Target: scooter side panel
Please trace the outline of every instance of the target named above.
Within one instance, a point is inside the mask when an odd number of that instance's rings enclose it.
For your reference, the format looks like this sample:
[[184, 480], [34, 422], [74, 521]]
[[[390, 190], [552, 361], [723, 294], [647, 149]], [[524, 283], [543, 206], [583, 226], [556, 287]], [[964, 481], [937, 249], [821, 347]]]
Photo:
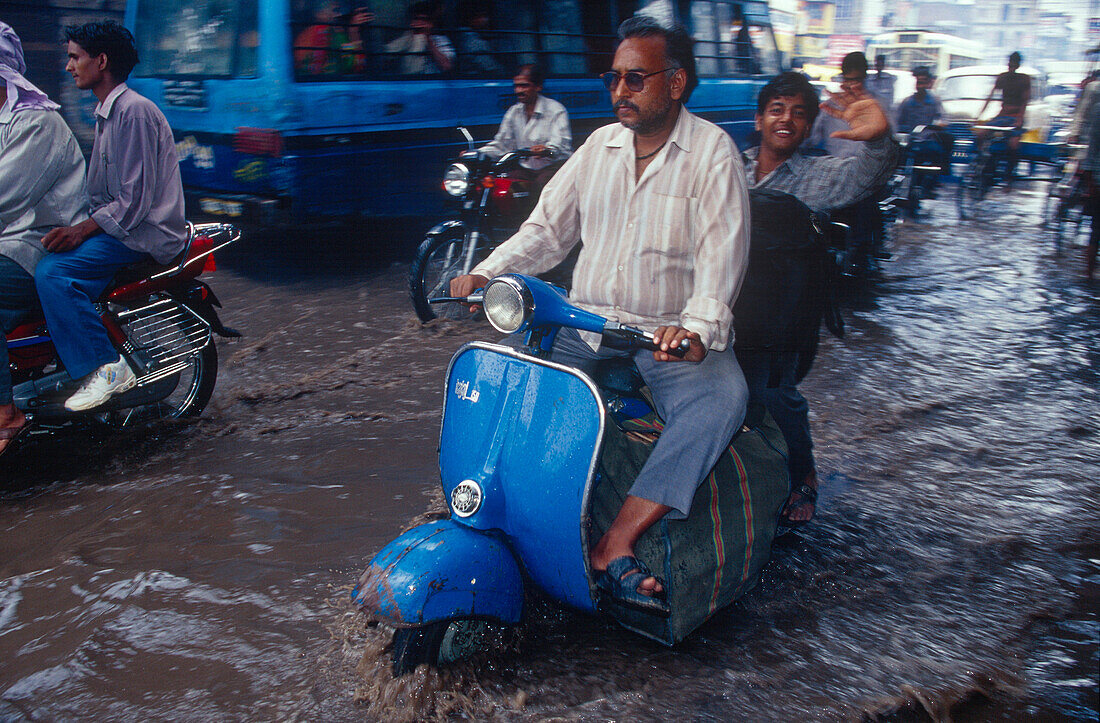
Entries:
[[352, 593], [353, 601], [398, 626], [413, 626], [454, 618], [480, 618], [496, 620], [508, 624], [518, 624], [522, 613], [523, 583], [519, 568], [504, 542], [491, 535], [461, 525], [451, 520], [439, 520], [409, 530], [391, 542], [373, 558]]
[[447, 384], [440, 457], [442, 484], [448, 499], [458, 483], [473, 479], [485, 493], [480, 508], [461, 522], [479, 529], [502, 529], [530, 578], [552, 596], [582, 610], [594, 610], [587, 574], [587, 551], [583, 528], [585, 496], [602, 439], [604, 408], [590, 380], [575, 370], [490, 345], [470, 345], [459, 352], [452, 361]]

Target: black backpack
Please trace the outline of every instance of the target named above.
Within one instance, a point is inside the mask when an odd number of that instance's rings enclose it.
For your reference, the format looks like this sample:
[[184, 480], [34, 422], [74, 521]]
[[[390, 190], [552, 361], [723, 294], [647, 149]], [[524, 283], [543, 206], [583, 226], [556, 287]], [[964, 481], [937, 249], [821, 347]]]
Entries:
[[837, 266], [822, 229], [824, 221], [794, 195], [765, 188], [749, 190], [751, 218], [750, 254], [745, 279], [733, 309], [735, 337], [734, 349], [739, 353], [797, 352], [799, 356], [796, 377], [800, 382], [811, 368], [818, 346], [821, 321], [838, 337], [843, 336], [843, 320], [836, 305], [835, 294]]

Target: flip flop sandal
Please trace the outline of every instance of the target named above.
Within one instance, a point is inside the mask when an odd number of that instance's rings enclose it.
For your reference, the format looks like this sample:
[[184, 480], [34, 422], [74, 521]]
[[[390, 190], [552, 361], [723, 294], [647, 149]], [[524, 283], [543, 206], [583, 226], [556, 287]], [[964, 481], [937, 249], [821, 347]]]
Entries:
[[810, 519], [804, 520], [791, 520], [789, 516], [791, 512], [806, 505], [812, 505], [816, 508], [816, 503], [818, 495], [817, 490], [806, 483], [803, 483], [796, 488], [792, 490], [792, 494], [797, 494], [801, 497], [798, 501], [792, 504], [788, 501], [780, 515], [779, 524], [784, 527], [791, 529], [800, 527], [813, 520], [812, 514]]
[[641, 560], [631, 556], [623, 556], [613, 560], [597, 579], [597, 587], [615, 602], [627, 606], [664, 617], [669, 617], [670, 609], [664, 598], [664, 592], [648, 595], [638, 591], [638, 587], [646, 578], [653, 577], [663, 584]]
[[0, 428], [0, 441], [7, 440], [8, 444], [0, 452], [0, 456], [2, 456], [16, 445], [19, 439], [30, 430], [30, 423], [28, 422], [17, 428]]

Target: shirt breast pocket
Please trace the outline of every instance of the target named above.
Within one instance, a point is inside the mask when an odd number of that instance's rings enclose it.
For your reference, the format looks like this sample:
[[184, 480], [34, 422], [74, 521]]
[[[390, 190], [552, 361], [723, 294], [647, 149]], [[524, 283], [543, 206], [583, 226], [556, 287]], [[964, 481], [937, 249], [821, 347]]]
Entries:
[[102, 153], [102, 160], [107, 193], [111, 200], [118, 198], [121, 190], [121, 180], [119, 174], [118, 164], [111, 161], [107, 153]]
[[653, 230], [645, 235], [640, 254], [640, 260], [648, 278], [655, 283], [665, 274], [689, 273], [693, 264], [695, 240], [694, 218], [698, 201], [695, 197], [664, 194], [654, 194], [648, 228]]

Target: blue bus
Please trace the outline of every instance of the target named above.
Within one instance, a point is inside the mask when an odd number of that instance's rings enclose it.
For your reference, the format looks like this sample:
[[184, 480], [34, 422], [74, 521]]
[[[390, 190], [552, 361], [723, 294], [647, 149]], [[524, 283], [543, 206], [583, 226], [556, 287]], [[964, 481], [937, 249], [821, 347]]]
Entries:
[[[596, 76], [610, 68], [618, 22], [636, 12], [683, 23], [694, 34], [701, 82], [688, 107], [725, 128], [742, 145], [752, 130], [756, 92], [781, 67], [765, 0], [448, 0], [424, 3], [407, 0], [357, 0], [129, 0], [125, 20], [136, 36], [141, 60], [129, 84], [158, 104], [174, 130], [190, 213], [247, 224], [303, 224], [437, 213], [444, 207], [438, 180], [447, 160], [465, 146], [456, 126], [466, 126], [480, 142], [491, 139], [505, 110], [514, 102], [511, 79], [519, 63], [539, 62], [548, 75], [543, 92], [568, 107], [576, 146], [595, 128], [613, 121], [608, 95]], [[450, 49], [448, 67], [440, 67], [430, 49], [408, 42], [410, 25], [422, 19], [430, 11], [433, 45]]]

